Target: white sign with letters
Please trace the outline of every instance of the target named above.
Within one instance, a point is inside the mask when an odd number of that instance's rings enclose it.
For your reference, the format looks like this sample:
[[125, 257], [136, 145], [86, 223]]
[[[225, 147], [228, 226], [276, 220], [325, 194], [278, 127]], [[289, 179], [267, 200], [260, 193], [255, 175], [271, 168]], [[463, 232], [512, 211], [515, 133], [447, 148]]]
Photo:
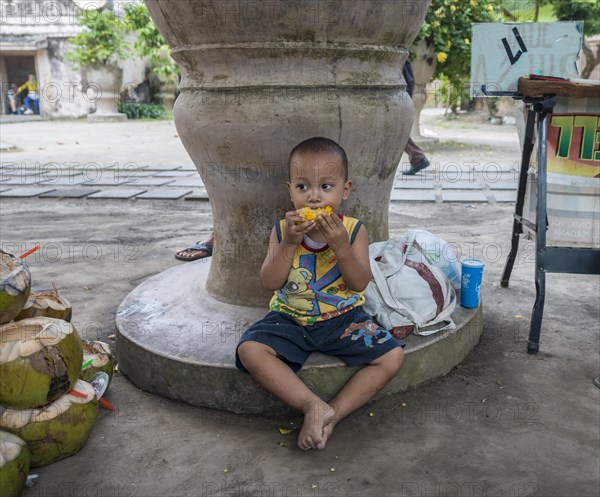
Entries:
[[477, 23], [472, 25], [471, 86], [471, 95], [476, 97], [487, 96], [494, 96], [501, 92], [517, 93], [518, 78], [532, 74], [565, 78], [574, 78], [578, 76], [577, 62], [582, 44], [583, 21], [562, 21], [545, 23]]

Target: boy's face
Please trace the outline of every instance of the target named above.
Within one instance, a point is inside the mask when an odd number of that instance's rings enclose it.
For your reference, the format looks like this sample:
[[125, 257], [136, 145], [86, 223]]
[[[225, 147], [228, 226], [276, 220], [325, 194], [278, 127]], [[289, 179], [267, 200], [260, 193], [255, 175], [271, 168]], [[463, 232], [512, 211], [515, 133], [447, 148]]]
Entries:
[[322, 152], [301, 152], [293, 155], [290, 162], [290, 180], [287, 184], [294, 207], [298, 209], [305, 207], [313, 208], [331, 206], [334, 212], [337, 212], [343, 200], [347, 200], [352, 188], [352, 182], [345, 180], [345, 172], [340, 158], [336, 153]]

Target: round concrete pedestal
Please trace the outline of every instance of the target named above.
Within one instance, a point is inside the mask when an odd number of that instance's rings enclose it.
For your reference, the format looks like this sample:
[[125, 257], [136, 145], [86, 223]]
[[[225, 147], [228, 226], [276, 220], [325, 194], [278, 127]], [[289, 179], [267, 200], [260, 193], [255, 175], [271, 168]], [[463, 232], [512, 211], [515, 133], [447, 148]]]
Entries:
[[[285, 404], [259, 387], [249, 375], [235, 368], [235, 348], [241, 335], [247, 327], [266, 313], [266, 308], [236, 306], [219, 301], [207, 294], [205, 284], [210, 264], [206, 259], [172, 268], [145, 281], [130, 293], [121, 304], [116, 319], [118, 330], [117, 356], [120, 370], [143, 390], [196, 405], [242, 413], [282, 413], [291, 410]], [[447, 373], [465, 358], [478, 342], [482, 331], [482, 309], [465, 309], [459, 306], [452, 316], [458, 328], [426, 337], [408, 336], [405, 362], [398, 376], [388, 384], [379, 396], [400, 392]], [[298, 375], [317, 395], [326, 400], [331, 399], [360, 367], [346, 367], [342, 361], [314, 352]]]

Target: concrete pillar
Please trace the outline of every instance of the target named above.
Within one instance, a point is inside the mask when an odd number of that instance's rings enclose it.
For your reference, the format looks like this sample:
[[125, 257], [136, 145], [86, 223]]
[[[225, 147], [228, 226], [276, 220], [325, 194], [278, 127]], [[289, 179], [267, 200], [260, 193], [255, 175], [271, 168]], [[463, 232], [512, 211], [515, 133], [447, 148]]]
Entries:
[[88, 121], [100, 122], [107, 121], [125, 121], [127, 118], [126, 114], [118, 112], [118, 107], [119, 93], [122, 86], [123, 71], [119, 66], [106, 64], [106, 65], [85, 66], [84, 70], [85, 86], [88, 97], [94, 100], [96, 104], [96, 112], [87, 115]]
[[[414, 113], [414, 117], [411, 134], [412, 138], [422, 138], [419, 124], [421, 111], [425, 106], [428, 94], [426, 86], [431, 80], [437, 66], [436, 53], [432, 46], [428, 47], [425, 41], [422, 40], [412, 46], [411, 50], [414, 56], [414, 61], [412, 64], [413, 74], [415, 81], [415, 85], [413, 93]], [[435, 98], [439, 97], [436, 93]]]
[[2, 100], [0, 103], [0, 115], [7, 114], [9, 111], [8, 104], [6, 101], [6, 95], [9, 88], [9, 84], [8, 77], [6, 69], [5, 58], [4, 56], [0, 56], [0, 97]]
[[172, 56], [182, 68], [181, 91], [174, 108], [176, 129], [205, 183], [213, 210], [216, 245], [206, 286], [211, 296], [231, 304], [265, 306], [270, 294], [262, 289], [258, 276], [271, 228], [291, 206], [285, 183], [289, 151], [299, 142], [313, 136], [324, 136], [338, 141], [348, 153], [354, 190], [342, 212], [363, 220], [373, 241], [388, 237], [388, 208], [394, 176], [412, 125], [413, 105], [406, 92], [401, 70], [410, 46], [422, 23], [429, 1], [365, 0], [282, 0], [261, 2], [241, 0], [145, 0], [151, 16], [172, 49]]

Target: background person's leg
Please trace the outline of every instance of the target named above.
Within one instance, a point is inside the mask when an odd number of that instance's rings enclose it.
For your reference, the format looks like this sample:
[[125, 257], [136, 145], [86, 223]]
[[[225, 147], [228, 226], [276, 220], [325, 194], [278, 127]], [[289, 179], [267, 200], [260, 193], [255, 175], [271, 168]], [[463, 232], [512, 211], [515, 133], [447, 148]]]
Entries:
[[192, 261], [212, 256], [214, 240], [214, 231], [208, 239], [197, 243], [185, 249], [176, 252], [175, 257], [176, 259], [186, 261]]
[[26, 108], [25, 114], [33, 114], [33, 110], [31, 108], [31, 103], [32, 99], [28, 96], [24, 98], [23, 102]]
[[405, 151], [408, 155], [411, 166], [409, 170], [402, 173], [408, 175], [414, 175], [419, 171], [427, 167], [431, 164], [424, 153], [416, 143], [409, 137], [408, 141], [405, 148]]

